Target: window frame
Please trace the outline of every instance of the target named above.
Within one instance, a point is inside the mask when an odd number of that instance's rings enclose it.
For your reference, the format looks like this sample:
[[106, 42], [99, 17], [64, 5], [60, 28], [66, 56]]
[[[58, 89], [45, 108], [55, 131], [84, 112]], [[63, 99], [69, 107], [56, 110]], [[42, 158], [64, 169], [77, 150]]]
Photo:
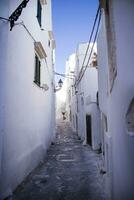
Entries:
[[34, 83], [38, 86], [40, 87], [41, 83], [41, 61], [39, 57], [35, 51], [35, 58], [34, 71]]
[[40, 1], [41, 0], [37, 0], [37, 16], [36, 16], [39, 24], [41, 28], [42, 24], [42, 5]]

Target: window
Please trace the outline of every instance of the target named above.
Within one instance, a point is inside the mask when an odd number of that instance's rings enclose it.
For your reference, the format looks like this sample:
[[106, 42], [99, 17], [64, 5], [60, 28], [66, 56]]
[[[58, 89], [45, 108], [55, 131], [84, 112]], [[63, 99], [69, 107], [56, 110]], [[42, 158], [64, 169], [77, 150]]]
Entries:
[[41, 28], [42, 16], [42, 8], [40, 0], [37, 0], [37, 19], [39, 23], [39, 24]]
[[99, 92], [97, 90], [96, 97], [96, 102], [99, 107]]
[[109, 0], [106, 0], [105, 5], [106, 12], [109, 13]]
[[104, 115], [104, 128], [105, 132], [108, 132], [108, 126], [107, 117], [108, 116]]
[[109, 1], [111, 0], [100, 0], [100, 4], [102, 8], [104, 8], [107, 13], [109, 12]]
[[40, 79], [41, 67], [41, 63], [37, 55], [35, 55], [35, 68], [34, 81], [39, 87], [40, 85]]
[[49, 39], [48, 41], [48, 45], [50, 48], [51, 43]]

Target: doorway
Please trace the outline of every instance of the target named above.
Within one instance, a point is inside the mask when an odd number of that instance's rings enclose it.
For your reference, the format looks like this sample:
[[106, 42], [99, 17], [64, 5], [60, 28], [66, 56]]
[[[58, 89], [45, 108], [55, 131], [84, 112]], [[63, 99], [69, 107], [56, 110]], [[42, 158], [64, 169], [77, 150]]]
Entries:
[[76, 131], [78, 134], [78, 117], [76, 113]]
[[87, 142], [91, 147], [92, 145], [92, 122], [91, 115], [86, 115], [86, 126], [87, 138]]

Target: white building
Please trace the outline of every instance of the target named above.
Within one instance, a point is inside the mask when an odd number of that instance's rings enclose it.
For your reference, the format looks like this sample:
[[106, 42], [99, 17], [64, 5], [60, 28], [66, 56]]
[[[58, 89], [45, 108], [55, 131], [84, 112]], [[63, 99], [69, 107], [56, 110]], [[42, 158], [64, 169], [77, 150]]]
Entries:
[[[67, 97], [66, 101], [67, 105], [67, 111], [69, 115], [68, 119], [71, 121], [73, 130], [77, 132], [79, 137], [84, 141], [89, 144], [91, 145], [94, 150], [100, 149], [100, 116], [99, 109], [97, 103], [98, 81], [96, 65], [94, 67], [95, 61], [93, 56], [91, 60], [89, 63], [84, 75], [83, 76], [80, 81], [75, 81], [79, 79], [80, 72], [82, 68], [84, 58], [88, 44], [89, 43], [81, 43], [83, 44], [79, 44], [75, 54], [71, 55], [68, 60], [66, 68], [67, 74], [69, 76], [67, 84]], [[88, 55], [85, 60], [84, 66], [86, 66], [87, 60], [88, 62]], [[95, 57], [96, 55], [96, 45], [93, 53]], [[90, 44], [90, 49], [89, 47], [88, 54], [91, 49], [92, 44]]]
[[75, 78], [74, 73], [75, 67], [75, 63], [76, 59], [75, 58], [75, 54], [72, 54], [68, 59], [66, 62], [66, 67], [64, 77], [63, 85], [61, 89], [57, 89], [56, 96], [56, 118], [59, 122], [59, 120], [63, 120], [63, 113], [64, 111], [66, 120], [73, 122], [72, 121], [72, 108], [74, 111], [74, 108], [72, 104], [73, 103], [72, 99], [73, 95], [73, 89]]
[[114, 200], [134, 200], [134, 175], [133, 171], [134, 167], [134, 159], [133, 155], [134, 147], [134, 112], [134, 80], [133, 75], [134, 71], [133, 66], [134, 38], [133, 40], [134, 26], [134, 11], [134, 2], [130, 0], [126, 0], [122, 1], [118, 0], [107, 1], [103, 0], [105, 1], [100, 1], [102, 9], [102, 14], [101, 27], [98, 39], [98, 54], [99, 76], [99, 103], [102, 115], [102, 134], [104, 150], [104, 165], [106, 172], [106, 181], [108, 188], [107, 187], [108, 198]]
[[21, 182], [38, 164], [43, 158], [48, 147], [55, 136], [54, 94], [53, 71], [53, 55], [54, 41], [52, 31], [51, 8], [51, 0], [33, 0], [28, 2], [26, 8], [25, 5], [20, 16], [11, 32], [10, 29], [10, 22], [1, 18], [8, 18], [20, 4], [20, 1], [16, 0], [5, 0], [0, 2], [0, 27], [0, 42], [1, 46], [0, 51], [0, 65], [1, 69], [0, 78], [1, 89], [0, 102], [0, 176], [0, 199], [9, 196], [12, 192]]
[[[83, 62], [86, 52], [88, 45], [88, 43], [83, 43], [78, 46], [76, 53], [76, 58], [77, 58], [76, 62], [76, 66], [77, 72], [76, 70], [76, 75], [78, 82], [76, 82], [76, 92], [77, 104], [78, 113], [77, 111], [78, 121], [78, 135], [89, 144], [91, 145], [94, 150], [100, 149], [100, 119], [99, 110], [97, 102], [98, 83], [97, 68], [97, 64], [94, 57], [96, 57], [96, 44], [93, 51], [92, 57], [89, 63], [88, 62], [88, 56], [90, 53], [92, 45], [92, 43], [89, 45], [89, 49], [87, 53], [87, 56], [84, 63]], [[85, 73], [81, 72], [82, 65], [84, 69], [86, 67]], [[84, 75], [80, 76], [80, 73]]]
[[76, 60], [76, 56], [77, 55], [73, 54], [71, 55], [70, 55], [66, 63], [66, 71], [65, 76], [66, 74], [66, 79], [65, 79], [67, 87], [66, 96], [66, 110], [67, 114], [68, 118], [67, 116], [68, 121], [72, 122], [72, 126], [75, 131], [75, 127], [73, 126], [75, 123], [75, 118], [74, 114], [75, 110], [75, 92], [74, 88], [75, 78], [75, 72]]

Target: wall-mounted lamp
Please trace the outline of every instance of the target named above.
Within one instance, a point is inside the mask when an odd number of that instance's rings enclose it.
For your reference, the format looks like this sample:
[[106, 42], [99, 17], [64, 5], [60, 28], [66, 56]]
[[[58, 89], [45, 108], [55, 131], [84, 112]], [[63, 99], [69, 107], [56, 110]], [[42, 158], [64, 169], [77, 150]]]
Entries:
[[62, 87], [63, 83], [64, 82], [60, 79], [58, 82], [58, 87], [55, 88], [54, 91], [55, 92], [59, 91]]
[[58, 86], [61, 88], [63, 84], [63, 81], [60, 79], [58, 82]]

